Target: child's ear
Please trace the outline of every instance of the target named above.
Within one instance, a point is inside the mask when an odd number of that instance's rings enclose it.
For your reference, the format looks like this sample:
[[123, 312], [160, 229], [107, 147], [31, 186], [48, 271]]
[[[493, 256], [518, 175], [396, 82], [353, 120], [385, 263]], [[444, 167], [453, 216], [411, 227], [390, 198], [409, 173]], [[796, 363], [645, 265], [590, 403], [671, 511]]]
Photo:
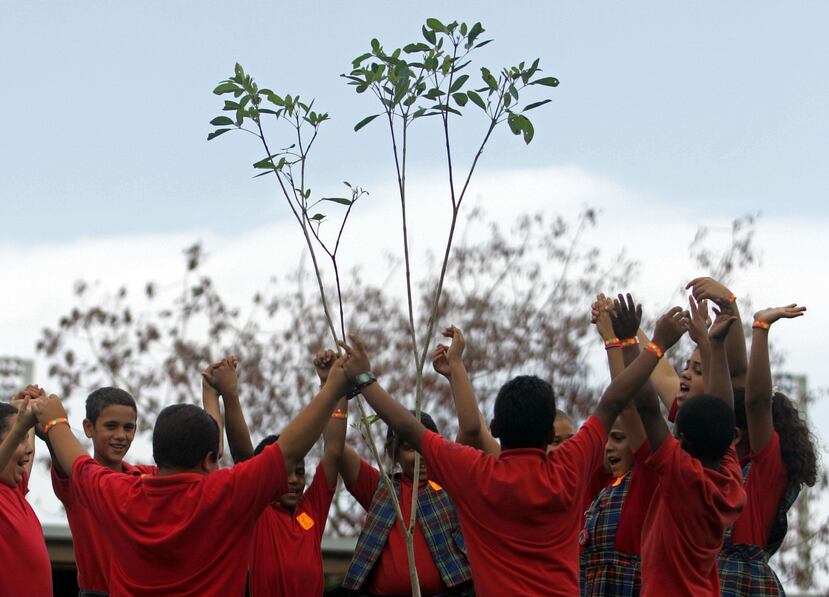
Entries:
[[499, 426], [497, 420], [498, 419], [493, 418], [490, 423], [490, 431], [493, 437], [495, 438], [499, 438], [500, 436]]
[[85, 435], [88, 439], [93, 437], [94, 426], [92, 422], [85, 418], [82, 423]]
[[202, 469], [204, 473], [210, 473], [218, 469], [218, 461], [216, 455], [212, 452], [208, 452], [203, 459], [200, 464]]

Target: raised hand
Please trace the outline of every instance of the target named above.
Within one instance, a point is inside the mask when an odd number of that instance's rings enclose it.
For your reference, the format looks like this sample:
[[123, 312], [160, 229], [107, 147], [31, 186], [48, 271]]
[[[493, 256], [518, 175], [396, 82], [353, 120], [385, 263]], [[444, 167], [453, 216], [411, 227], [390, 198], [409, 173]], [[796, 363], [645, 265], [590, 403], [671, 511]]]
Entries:
[[317, 352], [313, 360], [313, 364], [322, 385], [326, 384], [328, 377], [332, 366], [337, 358], [337, 354], [334, 350], [328, 349], [324, 349]]
[[59, 418], [66, 418], [67, 414], [59, 398], [53, 394], [47, 396], [44, 390], [40, 389], [38, 393], [38, 397], [29, 400], [29, 407], [41, 425], [51, 420]]
[[710, 277], [700, 277], [692, 280], [686, 285], [686, 289], [691, 289], [693, 296], [697, 302], [707, 299], [713, 300], [721, 309], [733, 310], [733, 294], [727, 287]]
[[652, 341], [664, 351], [666, 351], [675, 344], [688, 329], [689, 321], [689, 314], [678, 306], [672, 308], [658, 319], [652, 337]]
[[783, 318], [787, 319], [800, 317], [804, 315], [807, 308], [804, 306], [799, 306], [795, 303], [781, 307], [767, 308], [756, 312], [754, 316], [755, 320], [771, 324]]
[[708, 331], [708, 338], [713, 341], [724, 341], [732, 324], [738, 319], [733, 315], [715, 309], [716, 318], [710, 329]]
[[324, 387], [332, 387], [338, 395], [345, 395], [352, 385], [346, 375], [344, 364], [347, 357], [344, 355], [337, 357], [335, 352], [335, 359], [327, 370], [326, 379], [324, 383]]
[[449, 379], [451, 376], [451, 370], [447, 356], [448, 346], [443, 344], [438, 344], [432, 354], [432, 361], [433, 369], [439, 374]]
[[614, 308], [610, 315], [614, 335], [620, 339], [625, 339], [635, 337], [640, 326], [642, 315], [642, 306], [634, 303], [633, 296], [629, 293], [625, 297], [621, 294], [618, 295], [618, 299], [614, 301]]
[[465, 340], [462, 331], [454, 325], [452, 325], [442, 331], [443, 336], [451, 339], [451, 343], [447, 351], [447, 359], [450, 363], [462, 361], [463, 352], [465, 347]]
[[698, 345], [708, 341], [709, 328], [711, 324], [707, 300], [703, 299], [698, 302], [694, 299], [693, 294], [689, 298], [690, 315], [688, 331], [692, 341]]
[[614, 337], [614, 331], [610, 313], [614, 310], [614, 303], [612, 299], [607, 298], [603, 293], [597, 295], [596, 300], [591, 306], [591, 323], [595, 324], [599, 335], [605, 340]]
[[343, 367], [345, 374], [349, 381], [353, 383], [358, 374], [372, 371], [369, 359], [367, 355], [365, 346], [361, 338], [355, 334], [349, 334], [351, 346], [342, 341], [338, 343], [346, 351], [346, 356], [343, 361]]
[[223, 396], [238, 396], [238, 377], [236, 371], [236, 366], [239, 360], [234, 356], [230, 356], [210, 366], [202, 372], [203, 379], [218, 392]]

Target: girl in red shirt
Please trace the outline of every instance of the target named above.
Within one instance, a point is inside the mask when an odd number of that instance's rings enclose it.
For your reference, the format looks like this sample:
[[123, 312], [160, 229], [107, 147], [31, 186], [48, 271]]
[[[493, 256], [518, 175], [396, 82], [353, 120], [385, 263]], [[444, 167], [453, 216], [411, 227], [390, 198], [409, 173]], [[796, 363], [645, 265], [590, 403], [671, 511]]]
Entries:
[[768, 560], [780, 546], [787, 531], [787, 512], [797, 497], [803, 485], [813, 486], [817, 476], [816, 452], [812, 435], [789, 398], [779, 392], [773, 392], [768, 349], [768, 337], [770, 325], [782, 318], [802, 317], [806, 309], [793, 304], [785, 307], [766, 309], [755, 313], [747, 382], [743, 398], [735, 391], [735, 411], [738, 441], [737, 450], [743, 469], [747, 502], [744, 511], [726, 534], [724, 546], [718, 559], [722, 596], [771, 596], [784, 595], [782, 587]]

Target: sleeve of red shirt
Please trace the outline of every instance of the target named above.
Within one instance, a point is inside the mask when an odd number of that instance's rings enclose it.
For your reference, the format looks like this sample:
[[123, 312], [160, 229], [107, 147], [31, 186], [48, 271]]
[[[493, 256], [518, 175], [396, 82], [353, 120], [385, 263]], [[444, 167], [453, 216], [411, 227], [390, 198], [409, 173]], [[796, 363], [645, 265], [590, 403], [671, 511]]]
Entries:
[[747, 487], [751, 485], [751, 490], [747, 492], [747, 503], [743, 516], [749, 515], [751, 519], [746, 521], [741, 518], [735, 525], [735, 537], [736, 539], [738, 526], [742, 532], [742, 525], [749, 523], [752, 537], [765, 537], [764, 547], [775, 520], [780, 501], [788, 484], [788, 475], [780, 449], [780, 441], [778, 433], [774, 432], [771, 438], [761, 450], [751, 455], [751, 468], [749, 472]]
[[369, 507], [380, 481], [380, 472], [365, 461], [361, 459], [357, 479], [352, 486], [346, 486], [347, 489], [363, 508], [368, 511]]
[[70, 479], [67, 477], [62, 477], [58, 475], [56, 468], [53, 464], [51, 467], [51, 477], [53, 490], [56, 496], [64, 505], [64, 507], [68, 507], [67, 501], [69, 497]]
[[578, 487], [586, 488], [593, 478], [595, 472], [604, 466], [604, 449], [607, 439], [607, 432], [603, 425], [595, 416], [591, 416], [574, 436], [563, 443], [558, 449], [551, 453], [551, 457], [557, 465], [565, 467], [573, 476], [573, 480]]
[[429, 478], [448, 489], [450, 495], [461, 495], [461, 487], [468, 487], [471, 471], [476, 465], [489, 458], [495, 458], [477, 449], [447, 440], [438, 434], [427, 430], [421, 441], [421, 453], [426, 462]]
[[316, 468], [312, 482], [306, 491], [303, 496], [303, 507], [310, 515], [315, 522], [315, 528], [320, 539], [324, 531], [330, 507], [336, 488], [336, 481], [333, 486], [329, 486], [322, 464], [320, 463]]
[[233, 508], [239, 511], [250, 510], [257, 513], [269, 503], [288, 492], [288, 483], [284, 459], [279, 444], [276, 442], [269, 445], [259, 454], [232, 467], [218, 470], [208, 475], [211, 483], [224, 484], [222, 476], [229, 475], [232, 481], [225, 487], [230, 493], [229, 498], [233, 504]]
[[116, 504], [118, 499], [107, 499], [106, 496], [110, 490], [109, 486], [119, 477], [129, 480], [128, 476], [118, 474], [99, 464], [90, 455], [84, 455], [77, 458], [73, 463], [71, 481], [75, 493], [85, 505], [91, 508], [106, 511], [108, 505]]

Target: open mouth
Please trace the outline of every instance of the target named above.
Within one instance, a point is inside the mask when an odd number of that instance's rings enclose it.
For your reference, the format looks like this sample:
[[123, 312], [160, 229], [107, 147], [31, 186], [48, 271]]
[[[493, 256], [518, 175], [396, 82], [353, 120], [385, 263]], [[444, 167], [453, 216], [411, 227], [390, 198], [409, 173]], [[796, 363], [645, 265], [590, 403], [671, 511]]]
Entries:
[[608, 456], [607, 460], [609, 465], [612, 467], [614, 467], [620, 463], [621, 459], [617, 457], [613, 456]]
[[690, 390], [690, 386], [684, 382], [680, 382], [679, 388], [679, 392], [677, 393], [676, 398], [680, 399], [681, 398], [685, 398], [688, 394]]
[[126, 445], [118, 444], [111, 444], [110, 447], [113, 451], [120, 452], [125, 452], [127, 448]]

